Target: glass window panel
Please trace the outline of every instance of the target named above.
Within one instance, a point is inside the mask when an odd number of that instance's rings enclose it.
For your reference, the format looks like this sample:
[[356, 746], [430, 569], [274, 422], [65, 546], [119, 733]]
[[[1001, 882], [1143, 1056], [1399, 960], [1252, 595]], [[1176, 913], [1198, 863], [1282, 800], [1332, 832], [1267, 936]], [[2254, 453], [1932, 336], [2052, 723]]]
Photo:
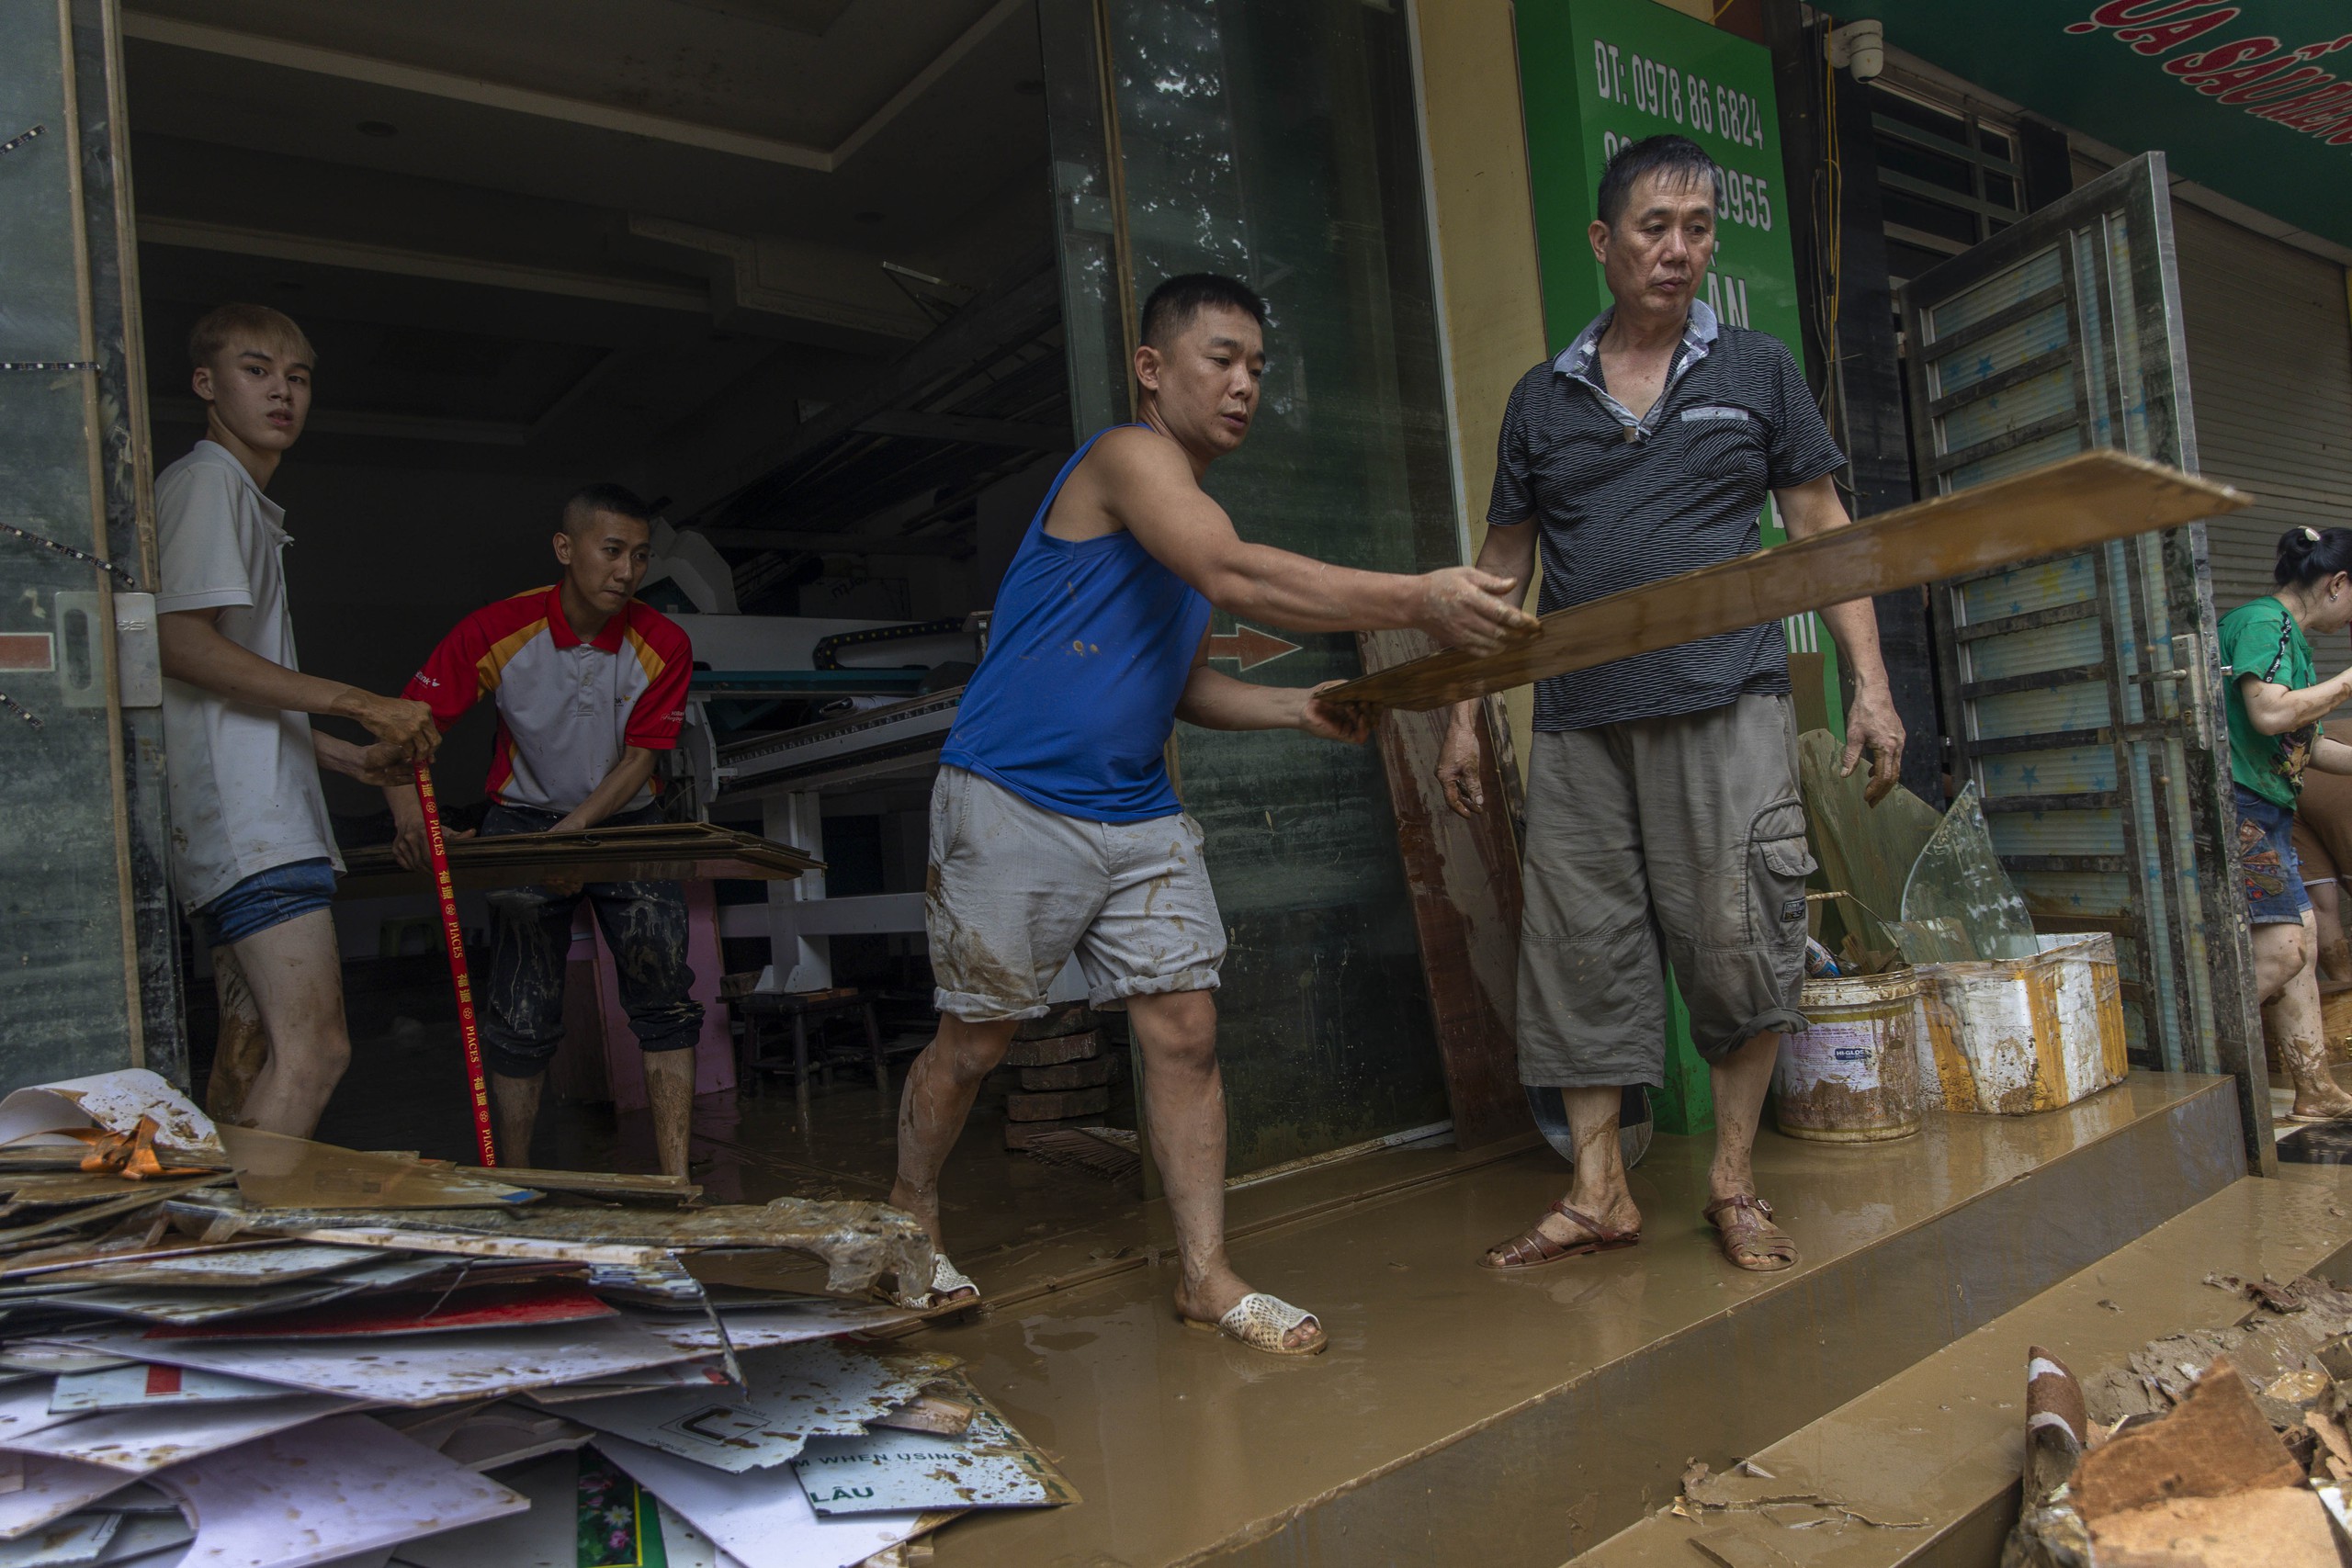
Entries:
[[1876, 143], [1881, 168], [1930, 182], [1965, 197], [1974, 195], [1973, 165], [1965, 159], [1891, 138], [1880, 138]]
[[1964, 146], [1968, 141], [1968, 127], [1963, 118], [1928, 106], [1883, 84], [1875, 84], [1872, 88], [1872, 110]]
[[1972, 212], [1888, 187], [1881, 187], [1883, 220], [1952, 241], [1964, 246], [1976, 243], [1980, 235], [1977, 219]]
[[2018, 183], [2011, 175], [1987, 170], [1984, 175], [1984, 196], [1987, 202], [2018, 210], [2023, 210]]
[[2036, 356], [2066, 346], [2069, 328], [2064, 302], [2054, 304], [1936, 359], [1933, 367], [1937, 396], [1946, 398]]
[[1976, 129], [1977, 145], [1981, 152], [2003, 162], [2015, 162], [2015, 149], [2013, 141], [2008, 134], [1980, 123]]
[[[1207, 481], [1245, 536], [1350, 566], [1406, 572], [1460, 560], [1405, 9], [1300, 0], [1126, 0], [1111, 9], [1111, 60], [1136, 296], [1176, 273], [1216, 269], [1252, 282], [1269, 298], [1268, 367], [1261, 415], [1246, 446], [1211, 470]], [[1445, 1117], [1447, 1105], [1385, 780], [1376, 750], [1318, 742], [1292, 732], [1226, 733], [1179, 726], [1180, 785], [1187, 809], [1207, 830], [1207, 860], [1232, 942], [1220, 999], [1232, 1170], [1250, 1170]], [[1243, 678], [1296, 686], [1360, 671], [1352, 637], [1287, 634], [1302, 649]]]

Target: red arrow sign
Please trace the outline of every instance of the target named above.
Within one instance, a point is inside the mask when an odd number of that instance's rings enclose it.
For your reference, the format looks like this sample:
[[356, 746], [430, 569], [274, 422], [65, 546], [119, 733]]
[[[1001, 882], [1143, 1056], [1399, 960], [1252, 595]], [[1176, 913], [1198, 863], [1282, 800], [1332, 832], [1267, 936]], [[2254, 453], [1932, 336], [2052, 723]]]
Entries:
[[1237, 660], [1240, 671], [1244, 671], [1298, 650], [1300, 646], [1238, 622], [1236, 631], [1228, 635], [1213, 635], [1209, 639], [1208, 657], [1212, 660]]

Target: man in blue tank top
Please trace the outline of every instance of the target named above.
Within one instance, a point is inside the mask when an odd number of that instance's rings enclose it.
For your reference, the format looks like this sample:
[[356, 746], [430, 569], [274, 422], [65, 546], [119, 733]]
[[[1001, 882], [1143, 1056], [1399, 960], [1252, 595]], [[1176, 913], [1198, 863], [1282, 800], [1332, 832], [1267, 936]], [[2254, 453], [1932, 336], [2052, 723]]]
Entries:
[[[1461, 566], [1414, 577], [1347, 570], [1246, 541], [1199, 483], [1209, 464], [1241, 445], [1257, 409], [1264, 365], [1262, 301], [1240, 282], [1194, 274], [1164, 282], [1145, 304], [1134, 368], [1141, 391], [1136, 423], [1092, 437], [1061, 471], [1015, 554], [998, 595], [989, 649], [965, 693], [932, 799], [926, 917], [941, 1031], [910, 1072], [900, 1111], [897, 1203], [940, 1238], [938, 1178], [985, 1075], [1005, 1058], [1017, 1022], [1046, 1012], [1046, 989], [1074, 953], [1097, 1007], [1125, 1006], [1141, 1053], [1152, 1144], [1178, 1233], [1182, 1272], [1175, 1304], [1184, 1321], [1276, 1354], [1312, 1355], [1328, 1342], [1316, 1317], [1243, 1283], [1227, 1261], [1222, 1228], [1227, 1136], [1213, 1004], [1226, 935], [1203, 863], [1201, 828], [1182, 812], [1162, 760], [1175, 720], [1223, 730], [1292, 728], [1337, 741], [1362, 742], [1367, 724], [1306, 689], [1258, 686], [1209, 669], [1206, 640], [1212, 607], [1262, 624], [1313, 633], [1411, 627], [1474, 651], [1491, 651], [1535, 629], [1516, 581]], [[978, 1298], [978, 1288], [940, 1255], [931, 1286], [942, 1299]]]

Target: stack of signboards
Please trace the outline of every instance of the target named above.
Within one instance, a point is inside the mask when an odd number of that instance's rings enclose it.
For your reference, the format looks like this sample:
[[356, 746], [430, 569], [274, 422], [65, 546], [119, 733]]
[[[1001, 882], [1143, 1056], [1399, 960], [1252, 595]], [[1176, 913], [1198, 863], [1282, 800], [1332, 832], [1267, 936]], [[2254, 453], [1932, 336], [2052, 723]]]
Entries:
[[212, 1125], [157, 1077], [130, 1071], [18, 1092], [0, 1102], [0, 1558], [6, 1568], [76, 1568], [82, 1564], [528, 1568], [631, 1563], [684, 1568], [837, 1568], [900, 1562], [908, 1545], [966, 1510], [1073, 1503], [1068, 1484], [944, 1356], [899, 1344], [928, 1310], [891, 1287], [930, 1277], [930, 1246], [910, 1217], [882, 1205], [782, 1199], [767, 1205], [698, 1205], [695, 1188], [662, 1178], [474, 1169]]

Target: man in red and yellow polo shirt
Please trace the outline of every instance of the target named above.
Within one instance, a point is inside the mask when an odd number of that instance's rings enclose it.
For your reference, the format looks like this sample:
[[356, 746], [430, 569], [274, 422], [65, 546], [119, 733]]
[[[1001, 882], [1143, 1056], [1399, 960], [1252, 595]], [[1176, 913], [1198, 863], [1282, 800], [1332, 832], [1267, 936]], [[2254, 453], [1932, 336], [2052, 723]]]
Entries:
[[[562, 580], [473, 612], [446, 637], [403, 694], [427, 705], [444, 732], [484, 696], [493, 700], [499, 718], [483, 835], [569, 829], [659, 820], [651, 786], [659, 754], [676, 746], [692, 669], [690, 642], [678, 625], [631, 597], [649, 566], [650, 524], [647, 504], [619, 485], [592, 484], [567, 501], [553, 545]], [[616, 963], [620, 998], [641, 1045], [659, 1157], [666, 1173], [684, 1178], [702, 1006], [692, 998], [683, 890], [672, 881], [537, 885], [494, 893], [492, 952], [481, 1019], [503, 1160], [526, 1166], [545, 1071], [561, 1041], [563, 988], [573, 918], [582, 897], [588, 897]], [[397, 858], [413, 870], [426, 865], [424, 817], [413, 786], [386, 790], [395, 820]]]

